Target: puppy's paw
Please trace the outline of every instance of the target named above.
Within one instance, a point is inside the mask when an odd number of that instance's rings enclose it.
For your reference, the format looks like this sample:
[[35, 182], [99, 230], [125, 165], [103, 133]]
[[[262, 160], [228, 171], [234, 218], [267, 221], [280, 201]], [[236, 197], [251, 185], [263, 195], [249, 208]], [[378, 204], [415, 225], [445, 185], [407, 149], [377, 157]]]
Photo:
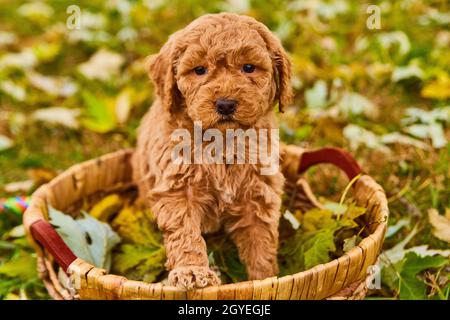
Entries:
[[169, 274], [169, 284], [183, 289], [190, 290], [198, 288], [203, 288], [209, 286], [215, 285], [219, 285], [221, 282], [217, 274], [213, 271], [207, 267], [195, 266], [184, 266], [173, 269]]

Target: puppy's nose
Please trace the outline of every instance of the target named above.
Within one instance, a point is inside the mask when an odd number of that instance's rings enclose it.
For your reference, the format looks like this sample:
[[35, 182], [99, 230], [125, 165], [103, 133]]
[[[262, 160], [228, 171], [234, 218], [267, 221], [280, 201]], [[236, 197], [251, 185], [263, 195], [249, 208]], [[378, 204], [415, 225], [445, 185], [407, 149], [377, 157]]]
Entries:
[[228, 99], [220, 99], [216, 100], [215, 104], [217, 112], [222, 115], [230, 115], [234, 113], [236, 109], [237, 101]]

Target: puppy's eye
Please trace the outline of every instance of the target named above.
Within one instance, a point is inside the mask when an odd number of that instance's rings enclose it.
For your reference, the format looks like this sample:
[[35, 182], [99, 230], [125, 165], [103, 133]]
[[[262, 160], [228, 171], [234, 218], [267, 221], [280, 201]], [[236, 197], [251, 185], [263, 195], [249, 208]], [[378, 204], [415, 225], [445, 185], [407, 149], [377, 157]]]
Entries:
[[246, 73], [250, 73], [254, 72], [255, 68], [255, 66], [251, 64], [245, 64], [244, 66], [243, 64], [242, 71]]
[[198, 75], [202, 75], [206, 74], [207, 70], [208, 69], [202, 66], [197, 66], [199, 67], [194, 68], [194, 72]]

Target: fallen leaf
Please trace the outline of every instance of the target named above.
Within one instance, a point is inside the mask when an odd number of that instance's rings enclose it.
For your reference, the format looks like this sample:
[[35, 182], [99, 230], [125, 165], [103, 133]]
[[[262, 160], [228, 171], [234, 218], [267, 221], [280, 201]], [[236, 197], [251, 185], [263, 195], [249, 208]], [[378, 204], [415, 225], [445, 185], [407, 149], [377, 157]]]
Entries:
[[316, 208], [318, 209], [312, 209], [306, 212], [303, 216], [302, 223], [302, 227], [306, 232], [322, 230], [330, 227], [335, 225], [336, 221], [333, 216], [333, 212], [329, 210], [325, 210]]
[[45, 108], [34, 111], [31, 115], [31, 119], [45, 122], [53, 124], [58, 124], [73, 129], [79, 129], [79, 123], [77, 119], [79, 117], [81, 110], [79, 109], [72, 109], [61, 107], [48, 107], [50, 108]]
[[447, 142], [442, 126], [436, 123], [434, 124], [428, 125], [416, 124], [408, 127], [404, 130], [417, 137], [426, 138], [431, 138], [434, 148], [440, 148], [445, 146]]
[[16, 226], [10, 230], [7, 234], [8, 237], [15, 238], [20, 238], [25, 236], [25, 229], [23, 225], [24, 224], [19, 224], [21, 225]]
[[4, 31], [0, 31], [0, 47], [10, 45], [16, 43], [18, 39], [17, 35], [15, 33]]
[[8, 183], [9, 184], [4, 185], [3, 190], [8, 193], [18, 193], [16, 192], [28, 193], [34, 185], [34, 181], [30, 179], [28, 180], [20, 181]]
[[20, 6], [17, 11], [21, 16], [28, 17], [28, 18], [39, 17], [50, 18], [54, 13], [54, 11], [52, 7], [45, 3], [41, 2], [33, 2], [29, 3], [26, 3]]
[[113, 227], [122, 239], [123, 243], [129, 243], [157, 247], [161, 245], [162, 237], [154, 221], [151, 220], [146, 213], [130, 206], [125, 206], [114, 219], [112, 222]]
[[20, 299], [19, 295], [17, 295], [13, 293], [8, 293], [5, 298], [5, 300], [20, 300]]
[[33, 72], [27, 73], [27, 78], [31, 85], [39, 89], [52, 96], [69, 97], [76, 93], [78, 89], [78, 85], [66, 77], [54, 77], [46, 76]]
[[4, 55], [0, 57], [0, 71], [8, 68], [13, 68], [27, 70], [32, 68], [37, 65], [38, 60], [31, 48], [27, 48], [18, 53], [9, 53]]
[[408, 145], [413, 146], [417, 148], [425, 150], [429, 150], [431, 149], [429, 145], [421, 141], [408, 136], [397, 132], [393, 132], [393, 133], [386, 134], [381, 136], [381, 142], [385, 144], [391, 144], [398, 143], [404, 145]]
[[114, 271], [130, 279], [148, 282], [154, 282], [161, 273], [165, 270], [164, 266], [165, 260], [165, 251], [163, 246], [153, 247], [131, 244], [124, 244], [120, 246], [119, 251], [114, 257]]
[[441, 77], [440, 77], [436, 80], [429, 83], [421, 90], [421, 96], [425, 98], [440, 100], [445, 100], [449, 98], [450, 96], [450, 78], [446, 75]]
[[363, 145], [369, 148], [374, 149], [378, 149], [385, 153], [389, 153], [389, 149], [382, 143], [380, 137], [374, 133], [366, 129], [359, 126], [352, 124], [350, 124], [343, 128], [343, 134], [345, 138], [349, 141], [351, 149], [356, 150], [359, 146]]
[[4, 275], [11, 278], [19, 278], [25, 282], [37, 277], [36, 260], [32, 254], [22, 250], [20, 250], [12, 259], [0, 265], [0, 274]]
[[405, 253], [412, 252], [413, 252], [422, 257], [429, 256], [434, 256], [439, 255], [446, 258], [450, 257], [450, 250], [449, 250], [429, 249], [429, 245], [422, 245], [413, 247], [410, 248], [405, 250]]
[[115, 103], [115, 112], [118, 123], [123, 124], [127, 122], [131, 109], [132, 105], [131, 100], [131, 94], [130, 90], [124, 89], [119, 95]]
[[385, 237], [388, 238], [392, 237], [394, 235], [404, 227], [409, 225], [410, 224], [410, 220], [409, 218], [405, 218], [397, 221], [397, 223], [388, 227]]
[[421, 79], [424, 77], [424, 73], [422, 69], [419, 67], [415, 65], [411, 65], [407, 66], [399, 66], [395, 68], [393, 72], [391, 77], [391, 81], [396, 82], [398, 82], [406, 79], [415, 78]]
[[447, 141], [443, 127], [440, 123], [434, 123], [429, 125], [429, 135], [432, 141], [432, 143], [433, 147], [437, 149], [445, 147], [447, 145]]
[[417, 234], [418, 230], [418, 225], [415, 225], [411, 232], [409, 232], [407, 236], [393, 247], [391, 249], [383, 251], [381, 255], [380, 256], [380, 263], [382, 267], [389, 266], [390, 264], [394, 264], [403, 259], [406, 253], [405, 250], [406, 245], [410, 242], [413, 237]]
[[25, 100], [27, 95], [25, 89], [22, 87], [9, 80], [4, 81], [0, 82], [0, 89], [4, 92], [12, 97], [18, 101], [23, 101]]
[[391, 31], [393, 32], [380, 33], [377, 38], [382, 47], [386, 49], [390, 49], [396, 46], [397, 46], [399, 54], [403, 55], [407, 54], [410, 50], [411, 49], [411, 45], [408, 36], [402, 31]]
[[414, 136], [419, 138], [423, 138], [424, 139], [429, 137], [429, 128], [428, 124], [416, 124], [405, 128], [405, 131]]
[[429, 25], [432, 23], [436, 23], [444, 26], [450, 24], [450, 13], [446, 12], [439, 11], [437, 8], [428, 8], [428, 9], [425, 14], [419, 16], [418, 22], [422, 25]]
[[86, 62], [79, 65], [78, 69], [86, 78], [91, 79], [95, 79], [103, 81], [107, 81], [113, 76], [119, 74], [120, 68], [124, 62], [124, 58], [120, 54], [109, 51], [105, 49], [100, 49]]
[[359, 225], [353, 219], [361, 215], [365, 210], [350, 209], [354, 206], [348, 206], [347, 210], [341, 215], [339, 220], [334, 216], [339, 216], [332, 211], [325, 209], [312, 209], [303, 214], [299, 229], [294, 234], [293, 238], [283, 239], [279, 252], [279, 261], [281, 274], [292, 274], [312, 267], [318, 264], [326, 263], [331, 260], [330, 255], [337, 250], [335, 242], [336, 234], [339, 231], [351, 230]]
[[323, 80], [319, 80], [317, 81], [316, 81], [313, 87], [305, 91], [305, 95], [306, 105], [309, 108], [322, 108], [326, 106], [327, 100], [327, 86], [325, 81]]
[[425, 124], [429, 124], [434, 123], [439, 121], [446, 122], [450, 122], [450, 106], [445, 106], [447, 107], [435, 108], [429, 111], [417, 108], [406, 108], [404, 116], [402, 120], [401, 119], [402, 124], [408, 125], [418, 121]]
[[[228, 12], [232, 12], [240, 14], [243, 14], [248, 13], [251, 8], [251, 5], [249, 0], [228, 0], [223, 2], [223, 10]], [[148, 1], [146, 2], [150, 2], [152, 1]]]
[[337, 102], [336, 107], [343, 116], [347, 117], [352, 114], [353, 115], [360, 115], [362, 114], [370, 118], [375, 118], [378, 114], [378, 110], [375, 104], [371, 101], [365, 97], [360, 94], [353, 92], [344, 92], [340, 100]]
[[448, 243], [450, 243], [450, 219], [444, 216], [440, 215], [439, 215], [438, 211], [434, 208], [430, 208], [428, 211], [428, 216], [430, 224], [433, 226], [433, 235], [437, 238]]
[[432, 268], [438, 268], [448, 263], [447, 259], [441, 256], [431, 257], [433, 256], [420, 257], [416, 254], [411, 252], [406, 255], [406, 259], [402, 267], [400, 274], [400, 299], [405, 300], [422, 300], [426, 298], [426, 289], [427, 287], [425, 283], [417, 278], [417, 275], [424, 270]]
[[82, 12], [82, 16], [83, 26], [84, 28], [101, 30], [106, 28], [107, 18], [103, 15], [104, 14], [91, 12], [87, 10], [83, 10]]
[[305, 242], [303, 246], [304, 262], [304, 268], [308, 269], [320, 264], [326, 263], [330, 261], [329, 253], [335, 251], [336, 247], [334, 241], [334, 230], [330, 229], [331, 230], [324, 230], [319, 232], [307, 240]]
[[86, 108], [86, 112], [85, 116], [82, 120], [82, 124], [87, 128], [93, 131], [101, 133], [106, 133], [116, 128], [116, 124], [117, 124], [114, 112], [107, 102], [96, 97], [92, 94], [86, 91], [84, 91], [82, 95]]
[[90, 215], [99, 220], [104, 222], [108, 221], [122, 209], [124, 202], [118, 194], [112, 194], [107, 196], [94, 205], [90, 211]]
[[426, 150], [430, 150], [430, 146], [425, 143], [421, 141], [405, 135], [395, 132], [390, 133], [379, 136], [372, 132], [366, 129], [353, 124], [348, 124], [343, 130], [344, 137], [348, 139], [352, 149], [355, 150], [362, 145], [367, 147], [371, 149], [378, 149], [385, 153], [390, 153], [390, 151], [386, 145], [391, 144], [398, 143], [398, 144], [414, 146], [414, 147]]
[[0, 151], [5, 150], [11, 148], [14, 144], [13, 140], [5, 136], [0, 134]]
[[[39, 61], [45, 63], [49, 63], [56, 59], [56, 58], [61, 52], [62, 47], [61, 43], [57, 42], [42, 42], [44, 43], [39, 43], [35, 44], [32, 48], [36, 56]], [[64, 77], [62, 78], [58, 78], [61, 79], [68, 79]], [[35, 71], [30, 71], [33, 72]]]

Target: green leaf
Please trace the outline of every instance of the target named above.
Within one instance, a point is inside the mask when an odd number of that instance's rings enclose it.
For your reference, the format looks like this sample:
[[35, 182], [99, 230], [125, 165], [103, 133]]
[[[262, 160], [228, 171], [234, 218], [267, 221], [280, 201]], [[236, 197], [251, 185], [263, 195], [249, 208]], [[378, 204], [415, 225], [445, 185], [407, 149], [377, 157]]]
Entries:
[[86, 108], [86, 118], [83, 119], [82, 124], [87, 128], [93, 131], [101, 133], [106, 133], [115, 129], [117, 123], [115, 117], [114, 110], [108, 106], [106, 102], [97, 98], [92, 94], [90, 92], [84, 91], [82, 95]]
[[[337, 252], [336, 243], [340, 243], [341, 237], [338, 232], [352, 229], [359, 225], [353, 220], [362, 215], [366, 210], [352, 204], [348, 205], [343, 205], [338, 207], [331, 204], [327, 207], [338, 212], [336, 212], [326, 209], [321, 209], [315, 208], [308, 211], [302, 216], [301, 227], [297, 231], [293, 237], [281, 241], [279, 253], [279, 264], [282, 275], [295, 273], [312, 267], [318, 264], [328, 263], [331, 259], [330, 254]], [[339, 220], [334, 216], [343, 212]]]
[[405, 257], [405, 261], [402, 269], [400, 273], [400, 299], [407, 300], [420, 300], [426, 298], [426, 289], [427, 287], [423, 280], [419, 280], [417, 276], [421, 272], [427, 269], [434, 268], [438, 268], [443, 266], [449, 262], [449, 260], [441, 256], [431, 256], [419, 257], [416, 253], [410, 252]]
[[124, 244], [120, 246], [119, 253], [114, 255], [113, 272], [116, 272], [134, 280], [142, 280], [148, 282], [153, 282], [164, 270], [165, 252], [163, 247], [152, 247], [140, 245], [128, 244]]
[[0, 273], [11, 278], [19, 278], [23, 281], [27, 281], [31, 280], [37, 276], [36, 265], [36, 259], [29, 253], [25, 251], [20, 250], [11, 260], [0, 265]]
[[335, 251], [336, 247], [334, 241], [334, 229], [327, 229], [319, 232], [306, 241], [303, 246], [304, 258], [304, 268], [307, 269], [311, 268], [316, 265], [326, 263], [330, 261], [329, 253]]
[[240, 261], [237, 249], [233, 246], [226, 249], [222, 251], [214, 251], [214, 259], [217, 263], [217, 265], [221, 273], [225, 275], [233, 282], [238, 282], [247, 280], [247, 275], [246, 270], [244, 264]]

